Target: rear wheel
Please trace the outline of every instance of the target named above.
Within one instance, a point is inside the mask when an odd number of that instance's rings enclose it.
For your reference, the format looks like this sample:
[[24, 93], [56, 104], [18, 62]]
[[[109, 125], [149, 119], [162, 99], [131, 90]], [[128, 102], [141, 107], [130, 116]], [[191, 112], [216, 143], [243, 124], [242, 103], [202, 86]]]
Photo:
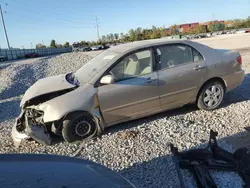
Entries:
[[96, 126], [95, 122], [91, 116], [86, 113], [78, 112], [77, 112], [69, 114], [63, 121], [63, 124], [62, 133], [64, 140], [70, 143], [82, 140], [87, 138], [95, 134], [96, 130]]
[[204, 85], [201, 90], [198, 97], [197, 101], [197, 105], [199, 109], [208, 110], [213, 110], [217, 108], [218, 108], [222, 101], [224, 96], [224, 89], [223, 84], [218, 81], [213, 81]]

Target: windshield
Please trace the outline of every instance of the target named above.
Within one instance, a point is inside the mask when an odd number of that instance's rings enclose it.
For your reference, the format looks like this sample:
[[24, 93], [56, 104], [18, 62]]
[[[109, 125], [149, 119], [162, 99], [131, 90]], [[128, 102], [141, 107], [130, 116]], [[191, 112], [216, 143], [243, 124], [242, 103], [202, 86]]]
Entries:
[[99, 54], [85, 64], [78, 70], [74, 73], [74, 78], [77, 79], [80, 84], [88, 82], [94, 76], [98, 73], [114, 58], [119, 54], [109, 50], [105, 50], [105, 51]]

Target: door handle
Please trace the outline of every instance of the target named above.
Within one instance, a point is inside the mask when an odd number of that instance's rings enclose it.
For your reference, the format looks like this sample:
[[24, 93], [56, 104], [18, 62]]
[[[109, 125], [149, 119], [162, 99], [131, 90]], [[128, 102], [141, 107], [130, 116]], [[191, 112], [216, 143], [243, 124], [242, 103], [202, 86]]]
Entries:
[[155, 79], [153, 79], [150, 77], [146, 79], [145, 82], [146, 83], [151, 83], [157, 80]]
[[194, 68], [192, 69], [195, 70], [200, 70], [206, 68], [206, 66], [199, 66], [201, 65], [197, 66]]

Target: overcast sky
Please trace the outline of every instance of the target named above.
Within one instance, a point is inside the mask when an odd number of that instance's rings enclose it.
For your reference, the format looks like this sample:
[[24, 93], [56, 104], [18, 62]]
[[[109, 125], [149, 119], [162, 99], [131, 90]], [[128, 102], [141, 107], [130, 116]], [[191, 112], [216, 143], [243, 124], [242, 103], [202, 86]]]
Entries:
[[[44, 42], [48, 46], [51, 39], [55, 39], [57, 43], [73, 42], [83, 40], [97, 40], [96, 28], [94, 26], [94, 19], [96, 15], [99, 19], [100, 35], [111, 33], [126, 33], [129, 29], [138, 27], [149, 28], [153, 25], [158, 26], [169, 26], [173, 24], [208, 21], [214, 19], [221, 20], [225, 19], [244, 18], [250, 16], [250, 0], [184, 0], [98, 0], [9, 0], [0, 0], [3, 10], [11, 47], [22, 48], [20, 47], [30, 48], [32, 43], [35, 48], [35, 44]], [[1, 48], [7, 47], [5, 39], [2, 25], [0, 25], [0, 44]]]

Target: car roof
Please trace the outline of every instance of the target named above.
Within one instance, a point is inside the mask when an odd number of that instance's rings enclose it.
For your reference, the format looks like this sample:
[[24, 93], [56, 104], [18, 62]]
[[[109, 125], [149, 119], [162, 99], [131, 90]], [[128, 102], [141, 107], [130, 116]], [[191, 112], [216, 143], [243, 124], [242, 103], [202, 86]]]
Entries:
[[178, 40], [172, 39], [166, 39], [162, 38], [160, 39], [154, 39], [139, 41], [131, 42], [114, 46], [111, 47], [110, 50], [111, 51], [119, 53], [128, 52], [126, 51], [131, 51], [145, 47], [149, 47], [157, 45], [167, 44], [176, 43], [187, 43], [187, 40], [179, 39]]

